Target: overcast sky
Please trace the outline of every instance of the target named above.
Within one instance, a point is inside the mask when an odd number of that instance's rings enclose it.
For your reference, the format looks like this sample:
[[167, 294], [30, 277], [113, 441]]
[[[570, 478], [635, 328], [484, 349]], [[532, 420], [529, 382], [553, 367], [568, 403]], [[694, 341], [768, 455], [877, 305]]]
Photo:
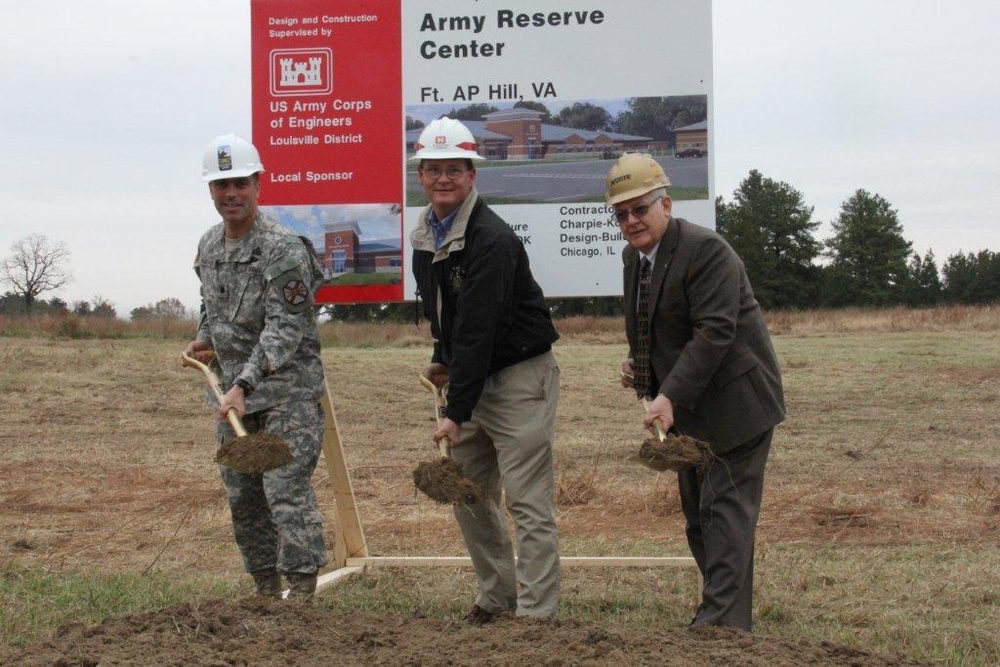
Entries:
[[[229, 131], [251, 136], [249, 0], [89, 0], [0, 0], [0, 245], [0, 257], [8, 257], [13, 242], [36, 232], [68, 247], [74, 281], [56, 295], [71, 303], [100, 296], [112, 302], [123, 318], [134, 308], [174, 296], [193, 309], [197, 304], [197, 282], [190, 268], [199, 235], [218, 219], [199, 176], [201, 151], [211, 137]], [[897, 210], [905, 236], [920, 254], [933, 250], [940, 266], [951, 254], [1000, 249], [994, 190], [1000, 171], [1000, 135], [994, 126], [1000, 115], [1000, 1], [960, 0], [944, 4], [925, 0], [714, 0], [714, 159], [716, 192], [727, 200], [752, 168], [798, 189], [822, 225], [817, 236], [825, 240], [843, 202], [859, 188], [881, 195]], [[671, 27], [636, 24], [636, 30], [655, 30], [669, 41]]]

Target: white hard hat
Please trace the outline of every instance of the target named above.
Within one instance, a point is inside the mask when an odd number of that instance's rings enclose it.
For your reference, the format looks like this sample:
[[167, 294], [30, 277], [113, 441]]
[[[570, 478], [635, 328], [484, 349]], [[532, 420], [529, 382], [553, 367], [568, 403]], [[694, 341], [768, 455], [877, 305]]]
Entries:
[[264, 171], [257, 149], [248, 141], [234, 134], [219, 135], [206, 146], [202, 162], [202, 181], [209, 182], [215, 180], [229, 178], [242, 178]]
[[460, 159], [485, 160], [477, 151], [477, 145], [473, 136], [467, 127], [457, 120], [446, 117], [442, 117], [433, 121], [423, 129], [415, 146], [416, 154], [409, 161], [417, 161], [427, 159]]

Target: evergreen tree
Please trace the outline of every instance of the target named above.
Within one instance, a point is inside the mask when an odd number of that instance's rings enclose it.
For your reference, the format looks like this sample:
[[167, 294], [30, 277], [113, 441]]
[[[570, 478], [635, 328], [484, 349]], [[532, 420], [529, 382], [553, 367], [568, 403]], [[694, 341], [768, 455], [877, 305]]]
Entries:
[[818, 296], [819, 270], [813, 263], [820, 253], [821, 245], [812, 235], [820, 223], [812, 221], [813, 208], [805, 205], [802, 195], [788, 184], [763, 177], [758, 171], [752, 170], [735, 191], [733, 204], [726, 204], [721, 197], [716, 200], [716, 228], [743, 260], [757, 299], [764, 308], [799, 308], [815, 306]]
[[880, 306], [903, 302], [908, 276], [907, 260], [911, 252], [911, 243], [904, 238], [897, 214], [888, 201], [878, 195], [859, 188], [852, 197], [843, 203], [837, 220], [832, 223], [834, 234], [826, 243], [831, 263], [824, 271], [823, 302], [831, 306], [859, 305], [866, 306]]
[[908, 274], [904, 297], [904, 302], [910, 306], [928, 306], [938, 304], [942, 297], [942, 286], [933, 251], [929, 250], [922, 258], [918, 253], [913, 253], [908, 266]]
[[943, 268], [944, 278], [944, 296], [949, 303], [966, 304], [988, 304], [1000, 301], [1000, 253], [987, 250], [982, 250], [975, 254], [971, 253], [964, 255], [960, 253], [949, 257]]

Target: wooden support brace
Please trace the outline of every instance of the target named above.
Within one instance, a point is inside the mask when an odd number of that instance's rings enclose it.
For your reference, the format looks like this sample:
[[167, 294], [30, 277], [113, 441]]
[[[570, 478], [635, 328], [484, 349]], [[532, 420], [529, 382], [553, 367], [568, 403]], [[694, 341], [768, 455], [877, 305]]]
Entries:
[[[681, 568], [694, 568], [697, 578], [696, 602], [701, 604], [701, 593], [704, 584], [702, 576], [694, 557], [661, 557], [627, 556], [590, 557], [584, 556], [562, 556], [559, 563], [564, 567], [638, 567], [651, 568], [658, 567]], [[394, 557], [377, 557], [347, 558], [346, 566], [365, 569], [375, 567], [472, 567], [472, 562], [470, 557], [433, 557], [423, 556], [409, 557], [398, 556]]]
[[322, 401], [325, 417], [323, 436], [323, 451], [334, 494], [340, 536], [343, 538], [346, 554], [336, 553], [334, 563], [337, 568], [345, 567], [344, 557], [368, 557], [368, 551], [357, 507], [340, 435], [336, 415], [328, 385], [324, 378], [324, 392]]

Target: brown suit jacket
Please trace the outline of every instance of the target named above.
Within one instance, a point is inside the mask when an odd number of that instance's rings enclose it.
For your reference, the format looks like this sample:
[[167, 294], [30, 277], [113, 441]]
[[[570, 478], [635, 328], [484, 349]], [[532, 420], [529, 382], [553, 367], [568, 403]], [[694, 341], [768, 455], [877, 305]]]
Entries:
[[[671, 218], [658, 248], [650, 286], [650, 350], [652, 383], [675, 404], [675, 427], [678, 432], [706, 441], [721, 454], [774, 427], [785, 418], [783, 389], [776, 356], [758, 303], [755, 299], [741, 260], [723, 238], [713, 231], [678, 218]], [[637, 287], [640, 258], [637, 250], [629, 245], [623, 252], [626, 329], [631, 355], [634, 359]]]

